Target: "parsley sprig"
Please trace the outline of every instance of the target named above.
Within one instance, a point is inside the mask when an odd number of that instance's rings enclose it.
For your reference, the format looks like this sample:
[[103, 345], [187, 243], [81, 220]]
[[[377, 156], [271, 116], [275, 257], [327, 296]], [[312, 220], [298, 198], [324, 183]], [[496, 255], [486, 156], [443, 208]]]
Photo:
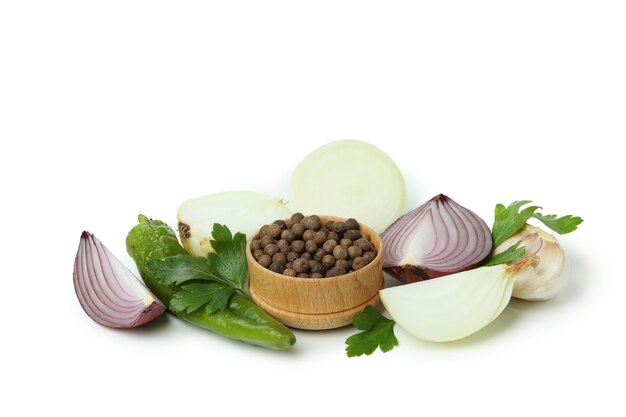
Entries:
[[354, 335], [349, 337], [346, 341], [347, 346], [346, 348], [347, 356], [350, 357], [372, 354], [379, 346], [382, 352], [387, 352], [397, 346], [398, 342], [393, 330], [395, 323], [394, 321], [385, 317], [373, 307], [367, 306], [364, 311], [355, 315], [353, 319], [353, 323], [356, 328], [363, 331]]
[[208, 254], [206, 258], [187, 255], [178, 255], [160, 260], [153, 260], [148, 263], [148, 268], [162, 284], [179, 286], [179, 290], [174, 294], [169, 306], [173, 311], [191, 313], [201, 308], [205, 309], [209, 313], [225, 309], [231, 296], [236, 292], [247, 296], [246, 287], [248, 268], [245, 254], [246, 240], [245, 234], [237, 232], [234, 237], [227, 226], [216, 223], [213, 225], [211, 245], [215, 251]]
[[[540, 221], [546, 226], [558, 234], [566, 234], [574, 231], [584, 221], [581, 217], [569, 215], [559, 217], [555, 214], [544, 215], [537, 212], [542, 206], [530, 206], [521, 208], [533, 202], [529, 200], [515, 201], [506, 207], [502, 204], [497, 204], [495, 208], [495, 217], [492, 229], [492, 235], [494, 248], [497, 247], [524, 227], [529, 219], [534, 218]], [[505, 251], [497, 255], [492, 256], [484, 265], [495, 265], [510, 262], [525, 256], [525, 249], [517, 247], [520, 242], [516, 243]]]

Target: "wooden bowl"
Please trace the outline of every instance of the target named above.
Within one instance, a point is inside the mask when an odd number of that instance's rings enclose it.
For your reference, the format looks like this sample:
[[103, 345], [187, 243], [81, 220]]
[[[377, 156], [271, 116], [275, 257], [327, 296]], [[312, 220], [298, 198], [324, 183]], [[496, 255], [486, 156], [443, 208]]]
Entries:
[[[376, 305], [379, 301], [379, 291], [384, 285], [382, 263], [384, 255], [382, 242], [377, 234], [367, 226], [360, 225], [360, 232], [369, 236], [371, 242], [378, 251], [376, 258], [364, 268], [338, 277], [320, 278], [306, 278], [290, 277], [270, 271], [259, 264], [252, 256], [250, 245], [256, 234], [248, 241], [246, 253], [250, 275], [250, 294], [256, 303], [274, 317], [288, 326], [296, 328], [318, 330], [336, 328], [350, 324], [354, 315], [362, 310], [368, 305]], [[320, 216], [323, 223], [330, 221], [346, 221], [342, 217]]]

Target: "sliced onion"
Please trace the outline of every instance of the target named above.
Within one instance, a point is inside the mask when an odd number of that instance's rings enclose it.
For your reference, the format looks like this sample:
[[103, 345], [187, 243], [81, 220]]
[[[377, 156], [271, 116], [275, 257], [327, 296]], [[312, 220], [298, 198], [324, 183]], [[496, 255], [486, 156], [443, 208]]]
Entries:
[[340, 140], [322, 146], [305, 157], [297, 167], [292, 177], [289, 199], [292, 210], [307, 215], [315, 214], [322, 215], [329, 215], [347, 218], [352, 217], [380, 233], [404, 212], [406, 201], [406, 188], [402, 174], [392, 159], [378, 148], [365, 142], [354, 140]]
[[281, 199], [270, 197], [260, 193], [248, 191], [228, 191], [195, 198], [185, 201], [178, 209], [179, 232], [183, 245], [189, 253], [195, 256], [205, 256], [213, 250], [210, 243], [214, 223], [226, 224], [233, 232], [237, 231], [245, 233], [248, 238], [263, 225], [279, 219], [285, 219], [290, 217], [292, 213]]
[[384, 270], [401, 281], [406, 282], [414, 282], [451, 274], [476, 267], [488, 256], [492, 248], [492, 240], [490, 230], [483, 220], [474, 213], [458, 204], [444, 194], [439, 194], [421, 206], [403, 216], [386, 229], [381, 236], [385, 249]]
[[75, 260], [73, 276], [74, 287], [80, 304], [89, 317], [103, 326], [115, 328], [132, 328], [148, 322], [164, 313], [165, 307], [132, 272], [125, 267], [95, 236], [85, 230], [81, 237], [78, 251]]
[[[447, 276], [433, 280], [388, 288], [380, 291], [381, 299], [385, 307], [399, 326], [412, 335], [423, 340], [441, 342], [457, 340], [468, 336], [486, 326], [499, 316], [510, 300], [515, 279], [515, 268], [508, 270], [505, 264], [495, 266], [483, 267]], [[516, 268], [522, 268], [527, 265], [521, 265]]]

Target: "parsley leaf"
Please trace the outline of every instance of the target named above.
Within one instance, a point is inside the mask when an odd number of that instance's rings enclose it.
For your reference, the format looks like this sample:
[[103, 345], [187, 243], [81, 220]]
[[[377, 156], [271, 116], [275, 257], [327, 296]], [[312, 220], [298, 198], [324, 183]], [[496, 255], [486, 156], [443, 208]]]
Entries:
[[214, 223], [212, 233], [213, 240], [210, 241], [215, 253], [210, 252], [207, 257], [209, 263], [212, 271], [218, 276], [231, 282], [234, 287], [239, 289], [244, 290], [248, 274], [248, 267], [245, 253], [246, 243], [246, 235], [237, 231], [234, 238], [227, 226]]
[[[178, 255], [159, 260], [153, 260], [149, 261], [148, 266], [151, 272], [164, 284], [169, 285], [174, 284], [179, 285], [188, 281], [195, 280], [221, 281], [221, 277], [215, 275], [212, 270], [207, 258], [199, 257], [188, 255]], [[228, 280], [225, 283], [230, 285]]]
[[497, 204], [495, 208], [495, 218], [492, 230], [493, 243], [494, 247], [498, 247], [501, 243], [524, 227], [528, 219], [533, 215], [535, 211], [542, 207], [536, 206], [530, 206], [524, 209], [520, 213], [520, 208], [525, 205], [531, 203], [531, 200], [514, 201], [507, 207], [501, 204]]
[[510, 262], [518, 259], [524, 256], [526, 251], [524, 247], [517, 248], [521, 241], [518, 241], [516, 244], [508, 248], [504, 251], [498, 254], [492, 256], [483, 266], [490, 266], [497, 265]]
[[348, 345], [345, 349], [348, 357], [360, 356], [364, 354], [369, 355], [373, 353], [379, 346], [382, 352], [388, 352], [394, 347], [398, 345], [398, 341], [394, 333], [393, 328], [396, 323], [392, 320], [388, 319], [371, 306], [367, 306], [363, 312], [356, 314], [353, 319], [353, 323], [356, 328], [363, 331], [348, 338], [345, 343]]
[[539, 220], [552, 230], [559, 234], [566, 234], [574, 231], [584, 220], [580, 217], [569, 215], [563, 216], [559, 218], [554, 214], [548, 215], [543, 215], [539, 213], [535, 213], [533, 217]]
[[245, 253], [246, 237], [244, 233], [237, 233], [233, 236], [228, 227], [215, 223], [213, 227], [211, 244], [216, 253], [209, 253], [206, 258], [187, 255], [178, 255], [159, 260], [151, 260], [148, 264], [148, 269], [161, 284], [180, 286], [171, 299], [168, 306], [172, 311], [190, 313], [204, 306], [209, 313], [226, 308], [230, 298], [236, 291], [247, 296], [246, 285], [248, 274], [248, 267]]
[[545, 215], [536, 212], [541, 206], [529, 206], [521, 210], [522, 206], [529, 204], [530, 200], [514, 201], [507, 207], [501, 204], [497, 204], [495, 210], [495, 218], [492, 230], [492, 235], [494, 247], [498, 246], [508, 238], [516, 233], [523, 228], [531, 217], [538, 219], [545, 225], [556, 233], [563, 234], [569, 233], [577, 229], [577, 226], [583, 222], [582, 218], [576, 216], [568, 215], [557, 218], [556, 214]]
[[190, 284], [182, 286], [181, 290], [174, 294], [169, 306], [173, 311], [178, 312], [186, 311], [187, 313], [191, 313], [204, 306], [207, 313], [212, 313], [216, 311], [226, 309], [230, 296], [235, 292], [235, 288], [219, 283], [203, 283], [201, 284]]

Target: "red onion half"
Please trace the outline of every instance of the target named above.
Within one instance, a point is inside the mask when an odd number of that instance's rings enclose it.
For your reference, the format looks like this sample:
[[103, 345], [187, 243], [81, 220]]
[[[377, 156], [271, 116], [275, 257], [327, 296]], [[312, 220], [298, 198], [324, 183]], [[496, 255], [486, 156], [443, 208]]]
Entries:
[[490, 230], [483, 220], [471, 211], [463, 207], [445, 195], [439, 194], [421, 206], [401, 217], [385, 230], [381, 237], [386, 252], [382, 269], [401, 281], [409, 283], [443, 276], [470, 269], [479, 265], [491, 253], [492, 241]]
[[82, 307], [89, 317], [103, 326], [115, 328], [132, 328], [148, 322], [164, 313], [165, 307], [132, 272], [125, 267], [95, 236], [88, 232], [84, 231], [81, 236], [79, 247], [74, 264], [73, 281], [77, 297]]

